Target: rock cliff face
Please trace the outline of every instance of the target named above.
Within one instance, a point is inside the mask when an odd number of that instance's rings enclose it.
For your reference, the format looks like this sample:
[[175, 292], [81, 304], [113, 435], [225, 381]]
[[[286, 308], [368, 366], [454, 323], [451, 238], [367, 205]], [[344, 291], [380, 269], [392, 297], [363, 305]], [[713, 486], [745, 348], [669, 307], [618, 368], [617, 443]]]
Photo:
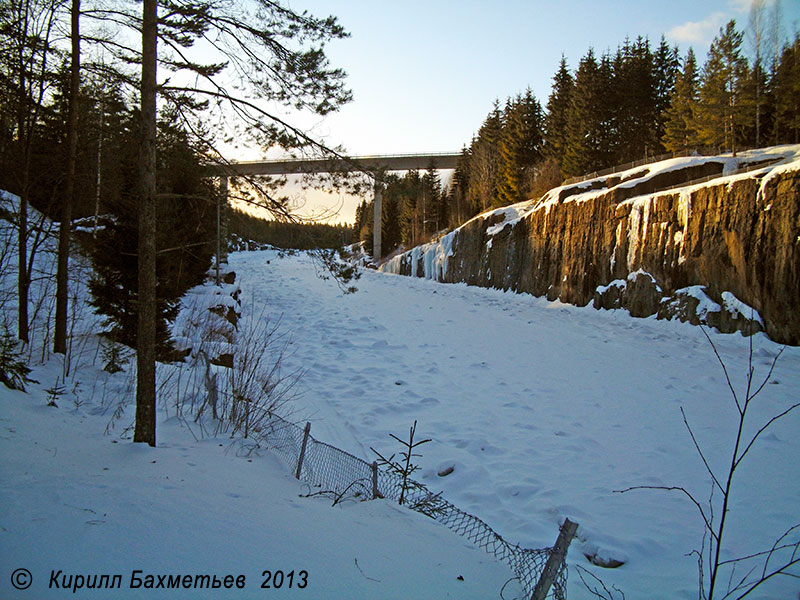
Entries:
[[[596, 308], [628, 308], [633, 316], [657, 316], [710, 324], [722, 330], [749, 333], [764, 329], [773, 340], [796, 345], [800, 342], [800, 146], [785, 146], [728, 157], [675, 159], [575, 185], [553, 189], [541, 199], [485, 213], [433, 243], [413, 249], [383, 265], [382, 270], [454, 282], [525, 292], [583, 306], [593, 301]], [[700, 177], [711, 178], [705, 183], [690, 183]], [[752, 171], [739, 172], [749, 164]]]

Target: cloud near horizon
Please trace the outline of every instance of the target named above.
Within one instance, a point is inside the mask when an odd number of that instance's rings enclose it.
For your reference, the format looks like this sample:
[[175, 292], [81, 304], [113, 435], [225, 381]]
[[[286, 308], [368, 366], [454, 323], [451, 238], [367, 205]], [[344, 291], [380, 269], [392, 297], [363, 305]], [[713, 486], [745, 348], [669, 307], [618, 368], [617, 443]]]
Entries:
[[690, 21], [674, 27], [667, 31], [666, 37], [680, 43], [686, 43], [691, 45], [698, 44], [708, 44], [718, 32], [719, 30], [730, 17], [721, 12], [716, 12], [701, 21]]

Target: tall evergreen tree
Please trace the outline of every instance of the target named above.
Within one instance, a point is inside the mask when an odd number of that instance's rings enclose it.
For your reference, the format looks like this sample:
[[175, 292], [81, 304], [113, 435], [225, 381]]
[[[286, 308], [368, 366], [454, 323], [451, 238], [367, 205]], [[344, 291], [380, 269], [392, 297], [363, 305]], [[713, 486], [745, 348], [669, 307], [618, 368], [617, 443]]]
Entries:
[[402, 196], [400, 208], [400, 219], [403, 243], [409, 246], [416, 245], [422, 236], [422, 225], [420, 201], [422, 188], [422, 183], [418, 170], [407, 171], [401, 182], [402, 188]]
[[673, 152], [683, 152], [687, 154], [698, 146], [697, 120], [698, 100], [698, 77], [696, 59], [692, 48], [690, 47], [684, 60], [682, 70], [676, 75], [674, 88], [670, 98], [670, 105], [666, 112], [666, 121], [663, 142], [666, 150]]
[[541, 107], [529, 88], [523, 96], [518, 96], [514, 101], [507, 104], [504, 116], [504, 123], [500, 141], [500, 161], [497, 202], [504, 205], [522, 201], [527, 193], [534, 165], [541, 159], [541, 150], [543, 135], [543, 120]]
[[552, 90], [547, 103], [544, 127], [544, 153], [549, 158], [555, 159], [560, 166], [562, 164], [567, 143], [567, 126], [569, 109], [571, 102], [571, 97], [574, 87], [574, 80], [567, 66], [566, 58], [562, 55], [558, 70], [554, 76]]
[[752, 0], [749, 16], [748, 35], [752, 49], [752, 67], [748, 82], [748, 101], [753, 104], [754, 122], [754, 138], [753, 142], [756, 147], [761, 146], [761, 139], [762, 119], [765, 107], [765, 101], [766, 73], [764, 67], [764, 51], [766, 47], [767, 17], [765, 0]]
[[400, 202], [401, 198], [396, 185], [393, 187], [388, 185], [384, 198], [383, 228], [381, 237], [382, 247], [382, 255], [386, 255], [402, 244], [402, 235], [400, 219]]
[[715, 149], [729, 148], [735, 155], [742, 126], [746, 119], [745, 104], [742, 100], [743, 84], [747, 75], [747, 63], [741, 52], [742, 34], [737, 31], [735, 20], [730, 20], [713, 41], [703, 71], [699, 93], [700, 99], [698, 117], [700, 140]]
[[430, 161], [427, 169], [421, 180], [421, 193], [420, 202], [421, 208], [422, 230], [425, 237], [429, 234], [439, 230], [439, 207], [441, 199], [441, 183], [439, 174], [433, 161]]
[[366, 216], [367, 204], [366, 200], [362, 200], [356, 208], [355, 215], [355, 221], [353, 231], [354, 238], [352, 243], [363, 241], [367, 238], [362, 237], [362, 230], [364, 227], [366, 220]]
[[776, 143], [800, 143], [800, 34], [796, 34], [793, 43], [785, 45], [774, 73], [771, 86], [774, 91], [775, 99], [775, 117], [773, 127], [773, 135]]
[[652, 155], [658, 150], [660, 143], [657, 138], [657, 82], [654, 59], [647, 39], [640, 37], [633, 43], [627, 41], [616, 54], [612, 93], [616, 98], [617, 109], [616, 148], [615, 162], [622, 162], [639, 159], [647, 155]]
[[158, 320], [157, 297], [156, 196], [157, 76], [158, 0], [143, 0], [141, 37], [142, 41], [140, 103], [141, 125], [139, 143], [138, 241], [137, 330], [136, 342], [137, 361], [136, 412], [134, 435], [134, 442], [156, 446], [156, 396], [155, 363], [157, 356], [157, 330]]
[[499, 106], [499, 102], [495, 102], [493, 109], [486, 118], [470, 148], [470, 180], [468, 194], [472, 201], [474, 214], [485, 211], [492, 206], [497, 195], [497, 187], [500, 162], [500, 141], [502, 133], [502, 114]]
[[450, 221], [454, 225], [461, 224], [474, 215], [471, 209], [471, 204], [468, 200], [467, 193], [469, 185], [470, 171], [470, 154], [468, 149], [463, 147], [451, 180], [448, 196]]
[[609, 166], [613, 159], [612, 142], [614, 138], [613, 107], [608, 104], [612, 84], [610, 78], [613, 72], [609, 58], [605, 55], [599, 64], [592, 49], [590, 48], [586, 55], [582, 58], [575, 76], [575, 88], [572, 94], [568, 115], [567, 132], [567, 143], [562, 170], [565, 177], [586, 173]]
[[677, 46], [670, 47], [663, 34], [654, 56], [656, 85], [655, 94], [655, 111], [656, 115], [655, 132], [655, 140], [661, 144], [661, 148], [656, 148], [657, 153], [664, 150], [663, 143], [667, 117], [667, 111], [671, 104], [671, 99], [674, 89], [677, 75], [681, 65]]

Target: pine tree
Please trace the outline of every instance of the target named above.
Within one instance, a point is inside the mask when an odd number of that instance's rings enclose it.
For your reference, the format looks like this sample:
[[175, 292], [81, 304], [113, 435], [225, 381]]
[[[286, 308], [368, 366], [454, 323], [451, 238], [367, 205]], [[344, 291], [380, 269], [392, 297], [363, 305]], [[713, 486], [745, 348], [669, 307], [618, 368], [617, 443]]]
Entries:
[[735, 155], [742, 125], [745, 120], [745, 105], [742, 101], [743, 84], [747, 74], [747, 63], [741, 54], [742, 34], [736, 31], [735, 21], [731, 19], [712, 42], [703, 71], [699, 94], [700, 98], [699, 111], [699, 134], [701, 141], [715, 149], [730, 148]]
[[697, 122], [698, 98], [698, 79], [696, 59], [693, 51], [690, 47], [683, 63], [683, 69], [676, 75], [674, 88], [670, 98], [670, 105], [666, 112], [666, 121], [663, 142], [666, 150], [673, 152], [683, 152], [687, 154], [698, 146]]
[[158, 299], [157, 295], [156, 234], [156, 196], [157, 76], [158, 0], [143, 0], [141, 36], [142, 43], [140, 92], [140, 103], [141, 107], [138, 168], [139, 178], [138, 194], [137, 297], [137, 332], [136, 336], [137, 358], [136, 412], [134, 435], [134, 442], [156, 446], [156, 396], [155, 363], [157, 357]]
[[56, 282], [56, 300], [53, 349], [55, 353], [67, 354], [68, 273], [68, 268], [70, 249], [70, 234], [75, 192], [76, 167], [78, 136], [78, 117], [81, 74], [80, 69], [80, 52], [81, 48], [80, 25], [80, 0], [72, 0], [71, 9], [71, 53], [69, 105], [66, 146], [68, 155], [65, 190], [60, 217]]

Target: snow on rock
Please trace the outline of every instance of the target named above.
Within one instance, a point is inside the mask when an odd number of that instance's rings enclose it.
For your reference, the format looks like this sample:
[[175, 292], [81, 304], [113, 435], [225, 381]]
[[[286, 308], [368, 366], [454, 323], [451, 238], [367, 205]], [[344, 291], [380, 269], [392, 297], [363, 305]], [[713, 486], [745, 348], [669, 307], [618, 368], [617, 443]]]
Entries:
[[429, 279], [442, 280], [447, 276], [448, 262], [453, 253], [452, 246], [455, 232], [449, 232], [436, 241], [415, 247], [409, 252], [396, 255], [381, 265], [379, 270], [387, 273], [402, 274], [405, 270], [413, 277], [423, 277]]
[[757, 311], [740, 300], [732, 293], [728, 291], [724, 291], [721, 295], [723, 308], [735, 318], [741, 317], [746, 319], [750, 319], [763, 326], [763, 320]]
[[[651, 274], [668, 297], [683, 288], [695, 285], [732, 293], [757, 310], [764, 331], [777, 341], [800, 345], [800, 315], [792, 304], [797, 295], [795, 274], [800, 268], [796, 200], [800, 185], [800, 145], [786, 145], [720, 156], [675, 158], [554, 188], [538, 200], [483, 212], [449, 234], [446, 248], [428, 244], [399, 255], [381, 268], [387, 272], [529, 293], [582, 306], [593, 301], [595, 290], [641, 269]], [[741, 319], [723, 318], [718, 326], [724, 331], [754, 330]], [[638, 313], [646, 315], [657, 313], [658, 306], [649, 301]]]
[[629, 274], [625, 280], [618, 279], [605, 286], [598, 286], [593, 299], [593, 306], [598, 309], [611, 309], [626, 308], [633, 317], [647, 317], [656, 313], [663, 294], [662, 289], [651, 274], [640, 269]]
[[227, 271], [222, 274], [220, 285], [216, 285], [210, 278], [203, 284], [196, 286], [188, 291], [181, 300], [181, 310], [171, 328], [171, 335], [179, 352], [194, 356], [204, 353], [211, 362], [231, 366], [235, 350], [237, 324], [241, 316], [241, 288], [235, 282], [235, 272]]
[[759, 332], [764, 331], [764, 323], [757, 311], [738, 299], [735, 295], [728, 291], [722, 292], [718, 299], [714, 299], [710, 290], [703, 286], [689, 286], [675, 291], [670, 297], [663, 298], [658, 309], [658, 319], [675, 319], [697, 325], [707, 325], [726, 332], [739, 331], [744, 335], [752, 335]]

